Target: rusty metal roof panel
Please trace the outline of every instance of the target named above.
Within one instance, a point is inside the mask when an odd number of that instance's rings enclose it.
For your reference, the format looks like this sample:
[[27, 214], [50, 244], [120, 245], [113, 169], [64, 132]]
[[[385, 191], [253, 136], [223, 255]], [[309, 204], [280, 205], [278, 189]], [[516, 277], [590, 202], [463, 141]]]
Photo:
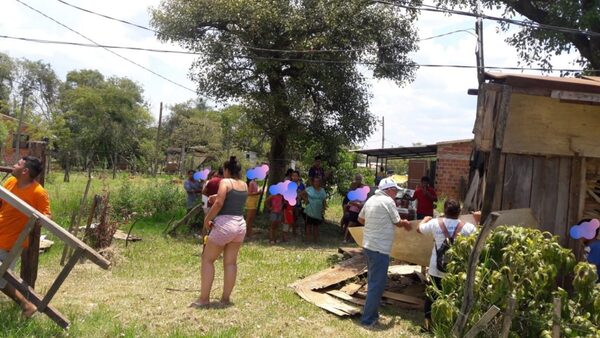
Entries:
[[596, 77], [588, 77], [580, 78], [533, 75], [517, 74], [490, 72], [485, 73], [486, 78], [495, 82], [500, 82], [514, 87], [523, 88], [546, 88], [554, 90], [563, 90], [584, 92], [593, 93], [600, 93], [600, 78]]

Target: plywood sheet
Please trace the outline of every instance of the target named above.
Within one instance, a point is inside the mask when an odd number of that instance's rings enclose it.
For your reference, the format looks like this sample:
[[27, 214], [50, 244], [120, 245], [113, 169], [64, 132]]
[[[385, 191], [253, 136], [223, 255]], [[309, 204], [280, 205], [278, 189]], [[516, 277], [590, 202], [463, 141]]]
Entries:
[[358, 305], [364, 306], [366, 300], [364, 299], [353, 297], [350, 295], [339, 290], [329, 290], [331, 291], [327, 291], [327, 294], [351, 303]]
[[528, 208], [523, 208], [521, 209], [515, 209], [509, 210], [495, 211], [501, 216], [492, 224], [497, 225], [518, 225], [523, 227], [534, 228], [539, 228], [539, 223], [534, 214], [532, 210]]
[[[408, 231], [403, 228], [396, 228], [395, 235], [390, 254], [391, 257], [398, 260], [421, 266], [429, 266], [433, 245], [433, 237], [428, 234], [419, 234], [416, 230], [421, 220], [410, 221], [412, 230]], [[363, 235], [364, 227], [353, 227], [348, 230], [359, 245], [363, 245]], [[472, 223], [474, 222], [473, 215], [460, 215], [461, 220]]]
[[289, 285], [290, 287], [295, 288], [300, 287], [312, 290], [325, 288], [329, 286], [337, 284], [346, 280], [365, 273], [367, 267], [366, 258], [362, 255], [357, 255], [336, 265], [328, 269], [319, 272], [297, 281]]
[[355, 306], [348, 304], [337, 299], [327, 294], [318, 292], [302, 287], [298, 287], [294, 289], [298, 295], [302, 298], [311, 303], [321, 308], [326, 310], [339, 316], [345, 316], [354, 315], [360, 313], [361, 309]]
[[525, 154], [573, 156], [577, 154], [583, 157], [600, 157], [600, 148], [597, 141], [597, 132], [600, 128], [600, 106], [569, 103], [546, 97], [517, 94], [513, 94], [503, 142], [502, 151], [508, 153]]

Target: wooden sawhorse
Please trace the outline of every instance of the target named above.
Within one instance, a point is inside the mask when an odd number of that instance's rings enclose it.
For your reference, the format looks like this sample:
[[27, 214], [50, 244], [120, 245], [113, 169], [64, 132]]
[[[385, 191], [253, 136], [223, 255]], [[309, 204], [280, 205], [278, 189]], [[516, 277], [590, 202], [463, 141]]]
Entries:
[[[58, 325], [66, 330], [69, 327], [70, 323], [65, 316], [49, 304], [52, 299], [79, 259], [84, 256], [102, 268], [107, 270], [110, 266], [110, 262], [100, 255], [86, 244], [44, 215], [30, 206], [6, 189], [0, 186], [0, 199], [14, 207], [27, 216], [29, 220], [13, 246], [4, 261], [0, 263], [0, 276], [37, 307], [38, 312], [44, 313]], [[74, 253], [52, 284], [45, 296], [39, 295], [35, 291], [8, 269], [10, 265], [21, 253], [23, 244], [31, 230], [38, 221], [43, 227], [76, 251]]]

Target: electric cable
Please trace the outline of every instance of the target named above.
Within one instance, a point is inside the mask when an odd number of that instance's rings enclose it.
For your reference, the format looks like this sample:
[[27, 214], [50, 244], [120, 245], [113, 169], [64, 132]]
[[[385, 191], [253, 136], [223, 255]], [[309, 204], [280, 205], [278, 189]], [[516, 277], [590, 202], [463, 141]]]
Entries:
[[122, 59], [143, 69], [175, 85], [192, 92], [197, 94], [195, 90], [174, 81], [128, 58], [106, 47], [105, 47], [88, 37], [53, 18], [37, 9], [20, 0], [14, 0], [26, 7], [34, 11], [52, 21], [87, 40], [101, 48], [102, 48], [111, 53]]

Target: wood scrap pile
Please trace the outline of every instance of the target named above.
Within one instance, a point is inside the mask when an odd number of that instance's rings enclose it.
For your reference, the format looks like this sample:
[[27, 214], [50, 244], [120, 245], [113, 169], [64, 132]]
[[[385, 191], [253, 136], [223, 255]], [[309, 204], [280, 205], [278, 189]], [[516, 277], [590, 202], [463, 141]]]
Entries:
[[[367, 292], [367, 263], [361, 249], [340, 249], [351, 256], [351, 257], [330, 268], [297, 281], [290, 285], [300, 297], [321, 308], [340, 316], [358, 315], [362, 310]], [[388, 283], [383, 296], [383, 303], [408, 309], [423, 310], [425, 296], [424, 292], [425, 288], [424, 277], [419, 276], [421, 267], [412, 265], [391, 265], [388, 274]]]

